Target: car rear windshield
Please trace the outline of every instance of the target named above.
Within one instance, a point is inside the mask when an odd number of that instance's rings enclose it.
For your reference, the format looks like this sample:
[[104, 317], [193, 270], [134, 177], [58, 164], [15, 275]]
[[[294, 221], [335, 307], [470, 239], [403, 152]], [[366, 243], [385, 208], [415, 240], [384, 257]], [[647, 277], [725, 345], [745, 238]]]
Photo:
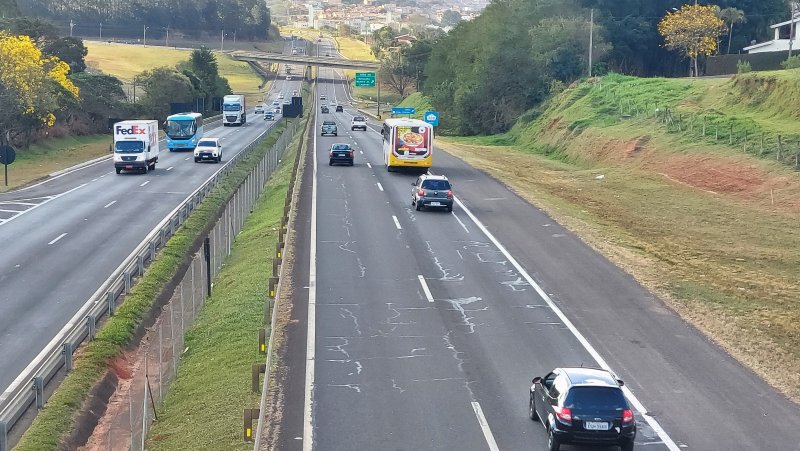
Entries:
[[365, 120], [364, 117], [357, 116], [353, 118], [353, 121], [362, 122], [366, 121]]
[[450, 188], [449, 182], [446, 180], [424, 180], [422, 184], [422, 188], [432, 190], [449, 190]]
[[576, 409], [601, 408], [604, 409], [624, 409], [628, 407], [621, 389], [611, 387], [578, 387], [571, 388], [565, 402], [565, 407]]
[[212, 141], [204, 140], [206, 141], [201, 141], [196, 145], [199, 147], [216, 147], [216, 142]]
[[323, 125], [335, 125], [335, 122], [329, 121], [325, 121], [324, 120]]
[[332, 146], [333, 150], [350, 150], [350, 146], [347, 144], [335, 144]]

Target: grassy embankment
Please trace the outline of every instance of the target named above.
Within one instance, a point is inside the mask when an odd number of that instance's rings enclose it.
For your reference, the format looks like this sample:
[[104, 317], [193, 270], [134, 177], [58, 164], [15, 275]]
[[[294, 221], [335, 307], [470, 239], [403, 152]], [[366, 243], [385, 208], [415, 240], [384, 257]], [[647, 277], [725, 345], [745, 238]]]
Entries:
[[[800, 253], [800, 233], [800, 176], [789, 164], [776, 162], [774, 134], [800, 136], [800, 103], [800, 70], [771, 73], [752, 73], [728, 79], [698, 80], [639, 79], [615, 76], [604, 77], [599, 84], [583, 83], [562, 93], [538, 113], [529, 111], [507, 135], [438, 139], [438, 146], [495, 176], [525, 198], [544, 209], [668, 302], [676, 311], [793, 399], [800, 400], [800, 317]], [[672, 108], [675, 115], [696, 116], [691, 131], [668, 126], [642, 112], [630, 114], [628, 104], [637, 104]], [[755, 138], [763, 130], [768, 138], [763, 154]], [[728, 132], [732, 122], [735, 131], [734, 144], [729, 145]], [[707, 118], [707, 136], [702, 136], [701, 117]], [[744, 130], [750, 130], [750, 142], [745, 153]], [[724, 131], [718, 141], [715, 132], [718, 123]]]
[[97, 333], [96, 338], [80, 349], [73, 369], [48, 400], [46, 407], [40, 412], [15, 449], [21, 451], [34, 451], [58, 449], [62, 441], [75, 427], [74, 418], [93, 387], [107, 373], [109, 363], [121, 357], [125, 349], [130, 346], [136, 329], [142, 320], [151, 309], [154, 301], [172, 278], [184, 260], [194, 240], [228, 200], [236, 189], [277, 140], [285, 127], [282, 123], [276, 125], [261, 145], [239, 163], [209, 194], [159, 253], [156, 260], [148, 267], [144, 275], [134, 286], [116, 312]]
[[[128, 82], [141, 72], [163, 66], [175, 67], [175, 65], [190, 58], [191, 51], [171, 48], [153, 46], [147, 47], [134, 45], [88, 41], [84, 41], [88, 51], [86, 58], [87, 65]], [[259, 89], [263, 81], [246, 62], [235, 60], [225, 53], [215, 52], [217, 59], [220, 75], [228, 80], [234, 93], [245, 93], [247, 102], [253, 105], [262, 98], [267, 88]]]
[[8, 166], [9, 180], [9, 186], [0, 185], [0, 192], [7, 191], [43, 178], [49, 174], [72, 166], [79, 163], [103, 156], [109, 155], [110, 136], [102, 135], [56, 138], [33, 145], [28, 149], [17, 149], [17, 157], [14, 163]]

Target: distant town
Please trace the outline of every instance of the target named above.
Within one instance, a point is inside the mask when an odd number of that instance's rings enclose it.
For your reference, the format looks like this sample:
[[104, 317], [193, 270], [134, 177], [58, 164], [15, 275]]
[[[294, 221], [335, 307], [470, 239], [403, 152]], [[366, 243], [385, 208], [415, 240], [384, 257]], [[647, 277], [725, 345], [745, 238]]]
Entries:
[[367, 37], [377, 30], [388, 26], [398, 31], [405, 31], [419, 33], [426, 30], [447, 32], [460, 21], [468, 21], [478, 16], [489, 2], [488, 0], [430, 0], [389, 2], [378, 0], [327, 0], [320, 2], [309, 3], [291, 2], [288, 8], [288, 16], [274, 16], [275, 22], [282, 22], [295, 28], [333, 29], [341, 34]]

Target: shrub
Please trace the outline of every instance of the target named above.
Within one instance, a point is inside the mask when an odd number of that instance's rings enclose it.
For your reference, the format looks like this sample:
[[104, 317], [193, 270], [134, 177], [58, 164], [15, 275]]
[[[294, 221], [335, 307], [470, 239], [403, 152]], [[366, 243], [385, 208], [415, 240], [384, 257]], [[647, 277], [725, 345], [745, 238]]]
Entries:
[[739, 60], [737, 63], [737, 73], [739, 74], [748, 73], [752, 71], [751, 63], [749, 61], [745, 61]]
[[796, 55], [788, 58], [780, 64], [785, 69], [795, 69], [800, 68], [800, 55]]

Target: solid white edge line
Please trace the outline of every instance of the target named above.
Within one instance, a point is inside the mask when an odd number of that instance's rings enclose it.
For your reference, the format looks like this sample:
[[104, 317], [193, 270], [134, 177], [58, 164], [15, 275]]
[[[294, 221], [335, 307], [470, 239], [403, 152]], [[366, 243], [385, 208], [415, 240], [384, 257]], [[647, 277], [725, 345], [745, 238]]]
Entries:
[[402, 228], [397, 217], [394, 215], [392, 215], [393, 220], [397, 229], [399, 230], [403, 229]]
[[[315, 371], [315, 317], [316, 295], [316, 254], [317, 232], [317, 172], [318, 168], [317, 159], [317, 133], [314, 133], [312, 156], [313, 160], [311, 216], [310, 253], [307, 329], [305, 392], [303, 436], [303, 451], [309, 451], [313, 450], [313, 395]], [[317, 123], [317, 117], [316, 108], [314, 105], [314, 124], [312, 129], [316, 131]], [[314, 95], [316, 100], [316, 91]]]
[[380, 191], [384, 191], [384, 188], [383, 188], [381, 183], [379, 182], [377, 182], [377, 186]]
[[423, 276], [422, 275], [418, 275], [418, 279], [421, 285], [424, 292], [425, 296], [428, 301], [428, 302], [433, 303], [434, 299], [428, 286]]
[[104, 206], [103, 208], [107, 208], [111, 206], [117, 202], [115, 199], [114, 201], [112, 201]]
[[51, 245], [57, 242], [65, 236], [67, 235], [67, 233], [63, 233], [48, 243], [48, 245]]
[[475, 401], [471, 402], [475, 415], [476, 415], [486, 441], [491, 451], [499, 451], [499, 448], [484, 415], [481, 407], [479, 403]]
[[25, 214], [30, 212], [50, 202], [73, 192], [87, 185], [87, 183], [84, 183], [63, 193], [53, 196], [45, 201], [34, 206], [26, 210], [21, 211], [18, 215], [14, 216], [3, 221], [3, 224], [7, 223], [20, 217]]
[[[514, 267], [535, 290], [577, 339], [588, 353], [593, 357], [600, 367], [615, 374], [608, 364], [599, 353], [588, 341], [547, 294], [532, 278], [527, 272], [494, 236], [488, 230], [481, 222], [455, 195], [454, 200], [476, 225], [503, 254]], [[647, 414], [647, 411], [641, 403], [625, 385], [622, 390], [637, 410], [658, 435], [670, 451], [681, 451], [677, 445], [660, 425], [655, 418]]]
[[459, 223], [466, 232], [466, 233], [470, 233], [468, 228], [466, 226], [461, 220], [455, 213], [456, 212], [451, 212], [451, 213]]

